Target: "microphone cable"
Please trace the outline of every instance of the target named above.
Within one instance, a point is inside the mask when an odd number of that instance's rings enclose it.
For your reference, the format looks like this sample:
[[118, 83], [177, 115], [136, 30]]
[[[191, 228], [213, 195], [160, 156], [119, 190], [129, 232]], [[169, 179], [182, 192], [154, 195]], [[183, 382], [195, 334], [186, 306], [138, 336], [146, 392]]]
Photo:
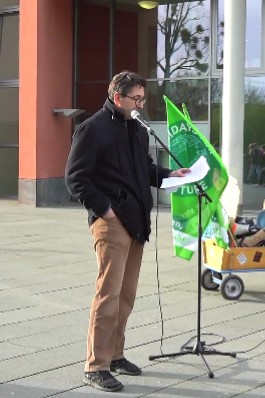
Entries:
[[[163, 347], [164, 331], [164, 322], [162, 309], [161, 298], [160, 290], [159, 269], [158, 248], [158, 227], [159, 205], [159, 190], [158, 181], [159, 183], [158, 176], [158, 168], [157, 166], [156, 169], [156, 203], [155, 224], [155, 255], [156, 271], [157, 287], [158, 299], [160, 318], [161, 327], [160, 346], [160, 352], [163, 356], [162, 345]], [[155, 137], [154, 136], [155, 142], [156, 166], [157, 165], [158, 166], [158, 147], [157, 142]]]

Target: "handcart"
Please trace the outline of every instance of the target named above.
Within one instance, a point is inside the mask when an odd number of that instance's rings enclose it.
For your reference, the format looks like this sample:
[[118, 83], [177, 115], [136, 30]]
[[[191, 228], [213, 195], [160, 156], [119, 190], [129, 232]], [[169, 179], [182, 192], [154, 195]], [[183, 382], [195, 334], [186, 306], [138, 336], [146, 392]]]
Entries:
[[[237, 300], [244, 293], [244, 284], [242, 279], [237, 275], [233, 275], [236, 273], [264, 271], [265, 269], [265, 247], [232, 247], [225, 249], [219, 247], [213, 239], [206, 239], [203, 243], [203, 265], [207, 268], [202, 272], [201, 279], [201, 286], [207, 290], [217, 290], [220, 286], [220, 291], [223, 297], [228, 300]], [[223, 278], [227, 273], [228, 275]]]

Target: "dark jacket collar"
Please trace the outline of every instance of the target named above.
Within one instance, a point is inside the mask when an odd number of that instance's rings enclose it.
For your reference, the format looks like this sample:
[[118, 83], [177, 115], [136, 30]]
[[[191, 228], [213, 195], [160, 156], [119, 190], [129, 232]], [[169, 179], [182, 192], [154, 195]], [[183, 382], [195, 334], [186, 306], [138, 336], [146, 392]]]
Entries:
[[106, 110], [112, 114], [112, 119], [120, 120], [121, 121], [125, 121], [123, 114], [118, 111], [114, 104], [112, 100], [108, 97], [105, 102], [103, 106], [103, 109]]
[[118, 120], [124, 123], [126, 121], [128, 126], [136, 131], [138, 131], [139, 126], [137, 122], [133, 119], [131, 119], [125, 120], [123, 114], [119, 112], [117, 108], [115, 106], [112, 100], [108, 97], [105, 102], [103, 106], [103, 109], [111, 113], [113, 121], [114, 120]]

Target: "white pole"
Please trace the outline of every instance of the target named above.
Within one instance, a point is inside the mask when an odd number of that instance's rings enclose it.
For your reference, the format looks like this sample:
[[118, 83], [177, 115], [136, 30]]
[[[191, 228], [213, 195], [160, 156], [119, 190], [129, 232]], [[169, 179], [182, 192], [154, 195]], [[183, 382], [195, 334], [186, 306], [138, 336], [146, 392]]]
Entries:
[[224, 0], [224, 50], [223, 73], [223, 89], [222, 112], [222, 158], [230, 174], [237, 179], [240, 190], [240, 195], [238, 211], [242, 212], [243, 194], [243, 143], [244, 121], [244, 82], [245, 60], [245, 38], [246, 16], [246, 0]]

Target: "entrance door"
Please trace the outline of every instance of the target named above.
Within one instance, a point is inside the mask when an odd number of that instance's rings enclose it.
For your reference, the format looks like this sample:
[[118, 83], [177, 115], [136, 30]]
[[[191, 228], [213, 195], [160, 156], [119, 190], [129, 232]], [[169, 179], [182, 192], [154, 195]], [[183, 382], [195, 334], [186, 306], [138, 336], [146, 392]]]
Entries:
[[6, 3], [4, 3], [0, 0], [0, 197], [17, 197], [18, 193], [18, 102], [18, 44], [19, 40], [18, 33], [19, 22], [18, 7], [5, 7]]

